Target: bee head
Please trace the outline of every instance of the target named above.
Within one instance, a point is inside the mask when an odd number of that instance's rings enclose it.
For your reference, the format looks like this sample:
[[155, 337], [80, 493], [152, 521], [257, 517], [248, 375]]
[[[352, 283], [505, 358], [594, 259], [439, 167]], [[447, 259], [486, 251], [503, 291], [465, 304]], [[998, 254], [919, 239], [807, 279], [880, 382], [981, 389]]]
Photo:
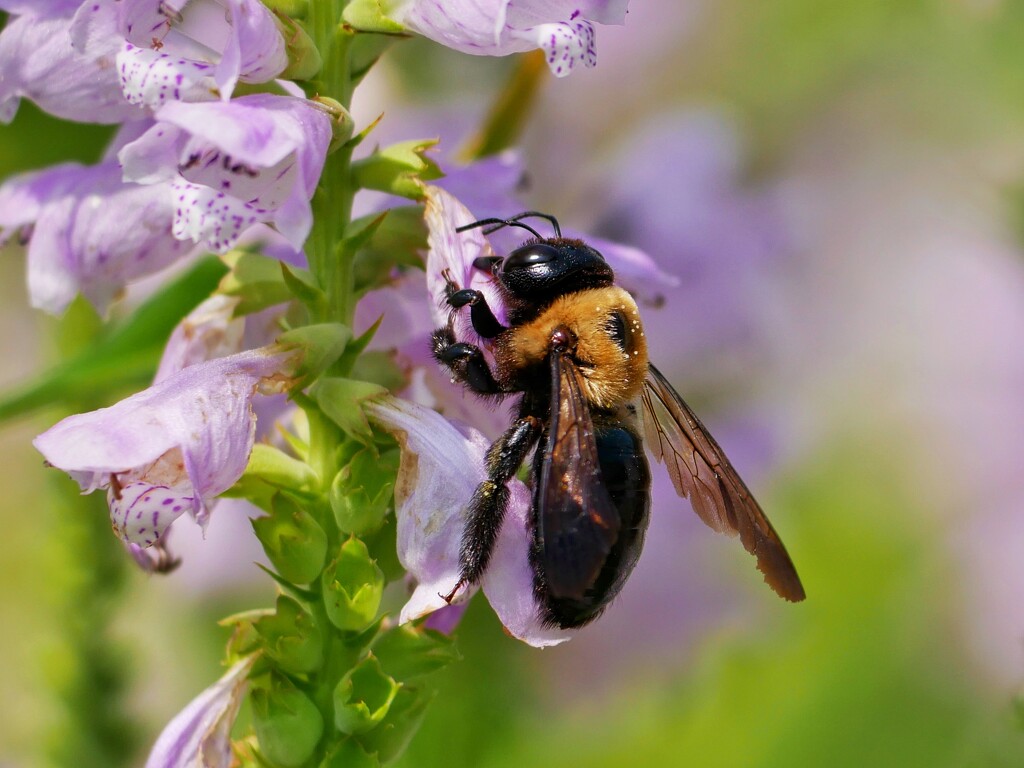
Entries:
[[508, 292], [516, 298], [535, 301], [590, 288], [599, 288], [612, 285], [614, 276], [610, 267], [598, 251], [579, 240], [558, 237], [530, 241], [511, 252], [501, 263], [496, 272], [496, 276]]

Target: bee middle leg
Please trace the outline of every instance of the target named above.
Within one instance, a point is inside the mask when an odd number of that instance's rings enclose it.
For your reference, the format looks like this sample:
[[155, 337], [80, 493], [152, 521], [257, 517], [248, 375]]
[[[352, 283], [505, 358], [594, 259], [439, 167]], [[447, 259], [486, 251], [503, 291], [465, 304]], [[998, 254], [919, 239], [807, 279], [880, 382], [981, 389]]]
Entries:
[[460, 582], [445, 599], [450, 601], [461, 586], [478, 582], [489, 562], [507, 510], [509, 498], [508, 482], [515, 474], [542, 433], [542, 425], [539, 418], [527, 415], [517, 420], [489, 449], [486, 456], [488, 476], [477, 488], [470, 503], [467, 524], [462, 536], [460, 552]]

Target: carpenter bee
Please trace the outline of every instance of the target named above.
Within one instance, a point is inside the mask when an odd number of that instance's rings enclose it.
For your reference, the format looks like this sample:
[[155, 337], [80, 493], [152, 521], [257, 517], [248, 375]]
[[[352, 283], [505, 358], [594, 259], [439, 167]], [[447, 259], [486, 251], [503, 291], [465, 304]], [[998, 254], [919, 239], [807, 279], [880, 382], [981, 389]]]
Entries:
[[[485, 235], [505, 226], [525, 228], [533, 237], [504, 257], [481, 256], [472, 265], [489, 273], [507, 308], [508, 328], [498, 321], [482, 292], [457, 285], [448, 273], [445, 295], [451, 319], [432, 334], [433, 355], [457, 381], [481, 396], [519, 395], [514, 422], [486, 453], [487, 476], [472, 496], [460, 551], [460, 582], [445, 598], [449, 603], [462, 586], [476, 583], [486, 569], [508, 505], [508, 483], [533, 450], [530, 560], [536, 597], [548, 626], [575, 628], [594, 620], [620, 591], [639, 558], [649, 518], [651, 475], [644, 455], [641, 428], [653, 457], [665, 465], [677, 492], [689, 500], [696, 514], [714, 530], [738, 536], [746, 549], [755, 556], [766, 581], [782, 598], [798, 602], [806, 597], [798, 575], [777, 533], [714, 439], [655, 366], [651, 365], [637, 305], [628, 292], [614, 285], [614, 274], [600, 252], [580, 240], [563, 237], [555, 217], [531, 211], [506, 219], [486, 218], [458, 228], [458, 232], [485, 226]], [[456, 339], [456, 315], [468, 306], [471, 324], [493, 353], [493, 369], [480, 347]], [[546, 239], [522, 220], [541, 217], [551, 224], [556, 236]]]

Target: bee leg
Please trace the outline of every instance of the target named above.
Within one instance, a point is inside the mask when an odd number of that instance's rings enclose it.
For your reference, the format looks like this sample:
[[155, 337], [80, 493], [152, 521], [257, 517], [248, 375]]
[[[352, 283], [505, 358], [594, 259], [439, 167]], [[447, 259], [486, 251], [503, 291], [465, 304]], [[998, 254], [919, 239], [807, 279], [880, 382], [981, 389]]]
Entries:
[[503, 391], [495, 379], [480, 348], [470, 344], [455, 342], [453, 333], [447, 327], [435, 330], [432, 339], [432, 346], [435, 359], [450, 370], [455, 378], [466, 385], [476, 393], [486, 395], [501, 394]]
[[460, 551], [461, 584], [473, 584], [478, 581], [489, 563], [508, 506], [509, 494], [507, 483], [514, 476], [541, 434], [542, 428], [540, 420], [534, 416], [526, 416], [517, 420], [489, 449], [485, 459], [489, 477], [477, 487], [470, 503], [466, 528], [463, 533]]
[[474, 331], [483, 338], [494, 338], [506, 329], [496, 318], [488, 304], [485, 297], [480, 291], [468, 288], [456, 289], [455, 283], [449, 283], [446, 295], [447, 303], [454, 309], [459, 309], [468, 305], [470, 309], [470, 318]]

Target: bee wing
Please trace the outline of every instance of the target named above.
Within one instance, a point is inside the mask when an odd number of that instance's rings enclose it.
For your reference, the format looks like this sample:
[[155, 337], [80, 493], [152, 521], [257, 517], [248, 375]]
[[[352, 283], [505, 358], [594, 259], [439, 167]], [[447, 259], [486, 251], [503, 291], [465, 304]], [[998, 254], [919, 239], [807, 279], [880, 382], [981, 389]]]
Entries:
[[540, 556], [550, 594], [562, 598], [582, 598], [587, 588], [593, 584], [618, 536], [620, 519], [617, 509], [605, 486], [600, 468], [593, 424], [588, 405], [582, 393], [582, 375], [577, 366], [565, 356], [555, 353], [552, 357], [552, 398], [551, 417], [536, 494], [538, 532], [541, 540]]
[[738, 533], [745, 549], [757, 558], [757, 564], [770, 587], [782, 597], [791, 601], [803, 601], [805, 594], [799, 578], [782, 542], [753, 496], [738, 475], [717, 443], [660, 372], [651, 364], [641, 398], [645, 409], [644, 430], [649, 448], [657, 460], [665, 465], [675, 488], [680, 495], [690, 500], [695, 512], [712, 529], [734, 536]]

